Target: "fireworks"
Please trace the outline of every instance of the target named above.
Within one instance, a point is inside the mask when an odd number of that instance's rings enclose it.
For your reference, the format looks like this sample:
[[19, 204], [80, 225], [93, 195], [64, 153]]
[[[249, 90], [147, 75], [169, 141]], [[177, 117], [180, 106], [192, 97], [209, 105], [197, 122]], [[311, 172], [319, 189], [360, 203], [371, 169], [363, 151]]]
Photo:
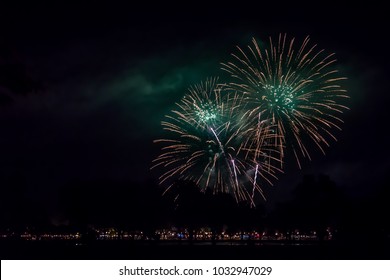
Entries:
[[264, 184], [272, 185], [272, 181], [281, 170], [286, 150], [292, 150], [300, 168], [300, 157], [310, 158], [307, 142], [313, 142], [324, 154], [324, 148], [329, 145], [329, 139], [337, 140], [332, 133], [332, 129], [340, 129], [341, 120], [339, 116], [347, 107], [342, 104], [347, 96], [346, 91], [338, 83], [346, 78], [340, 76], [334, 65], [336, 61], [333, 54], [326, 55], [324, 50], [318, 50], [316, 45], [310, 45], [308, 36], [300, 45], [295, 45], [295, 39], [288, 40], [286, 35], [280, 35], [275, 42], [270, 38], [268, 47], [261, 46], [254, 38], [246, 50], [239, 47], [237, 54], [232, 54], [232, 61], [222, 64], [222, 69], [231, 74], [231, 81], [225, 84], [218, 84], [218, 79], [210, 79], [205, 82], [193, 86], [161, 124], [169, 136], [154, 142], [163, 144], [162, 153], [153, 162], [153, 167], [164, 168], [164, 172], [159, 178], [160, 184], [166, 184], [168, 192], [177, 181], [192, 181], [203, 191], [210, 189], [215, 193], [231, 193], [237, 201], [247, 201], [255, 205], [256, 196], [260, 195], [265, 199], [262, 188]]
[[324, 154], [324, 147], [329, 145], [329, 139], [337, 140], [331, 131], [333, 128], [340, 129], [341, 120], [338, 115], [348, 108], [339, 102], [347, 98], [346, 91], [338, 83], [346, 78], [339, 76], [338, 71], [333, 67], [336, 60], [333, 53], [328, 55], [322, 50], [317, 50], [317, 45], [309, 45], [309, 37], [306, 37], [301, 46], [296, 46], [295, 39], [288, 40], [286, 35], [279, 35], [278, 40], [274, 41], [270, 38], [268, 47], [262, 47], [254, 38], [251, 45], [244, 50], [239, 47], [237, 54], [232, 54], [232, 62], [222, 63], [222, 69], [230, 73], [233, 80], [229, 86], [246, 96], [245, 108], [247, 119], [255, 118], [259, 114], [270, 120], [276, 128], [276, 138], [272, 141], [278, 148], [282, 159], [286, 148], [290, 148], [294, 153], [298, 164], [300, 167], [300, 157], [311, 157], [305, 144], [306, 140], [312, 141]]
[[[184, 96], [180, 102], [176, 104], [177, 108], [172, 111], [172, 115], [166, 116], [167, 120], [162, 122], [162, 126], [170, 134], [172, 138], [156, 140], [155, 142], [164, 143], [161, 154], [154, 162], [154, 167], [160, 166], [167, 170], [159, 177], [160, 183], [168, 183], [167, 191], [176, 180], [186, 180], [193, 181], [203, 191], [209, 188], [215, 193], [231, 193], [237, 201], [246, 200], [254, 204], [255, 194], [263, 195], [260, 182], [271, 183], [270, 179], [274, 177], [278, 169], [272, 165], [273, 159], [268, 152], [271, 148], [264, 144], [269, 137], [273, 137], [266, 122], [261, 122], [255, 127], [244, 121], [240, 115], [241, 97], [235, 93], [224, 92], [223, 87], [217, 84], [217, 79], [210, 79], [189, 89], [189, 93]], [[256, 142], [248, 142], [249, 135], [258, 134]]]

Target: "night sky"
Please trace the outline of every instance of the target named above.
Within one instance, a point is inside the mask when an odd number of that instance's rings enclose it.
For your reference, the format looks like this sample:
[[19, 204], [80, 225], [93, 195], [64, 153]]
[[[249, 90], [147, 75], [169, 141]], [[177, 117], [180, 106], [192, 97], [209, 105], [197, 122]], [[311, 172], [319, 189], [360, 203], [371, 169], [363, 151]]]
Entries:
[[[66, 189], [103, 182], [110, 186], [120, 184], [129, 188], [153, 185], [159, 173], [150, 171], [151, 161], [159, 154], [159, 147], [151, 142], [164, 134], [159, 123], [191, 85], [212, 76], [225, 77], [219, 63], [228, 60], [236, 45], [246, 46], [253, 36], [261, 41], [285, 32], [301, 41], [307, 34], [318, 46], [336, 54], [340, 72], [349, 79], [344, 84], [352, 98], [346, 104], [352, 109], [344, 114], [343, 131], [336, 133], [339, 142], [333, 142], [325, 157], [318, 151], [314, 151], [312, 161], [305, 161], [301, 170], [289, 161], [284, 175], [280, 176], [274, 187], [266, 190], [268, 198], [266, 208], [289, 199], [293, 190], [306, 174], [327, 174], [347, 196], [353, 199], [369, 196], [388, 182], [390, 165], [389, 132], [389, 57], [388, 18], [383, 7], [356, 4], [352, 7], [329, 2], [300, 5], [279, 3], [274, 6], [258, 1], [254, 4], [237, 3], [233, 6], [218, 5], [212, 6], [198, 2], [185, 3], [180, 7], [166, 4], [157, 6], [147, 3], [142, 6], [133, 6], [129, 0], [127, 6], [105, 5], [39, 5], [4, 7], [0, 9], [0, 199], [3, 221], [18, 220], [26, 211], [52, 223], [65, 223], [68, 219], [65, 209]], [[158, 206], [151, 202], [147, 207], [153, 209]], [[39, 209], [35, 212], [26, 206]]]

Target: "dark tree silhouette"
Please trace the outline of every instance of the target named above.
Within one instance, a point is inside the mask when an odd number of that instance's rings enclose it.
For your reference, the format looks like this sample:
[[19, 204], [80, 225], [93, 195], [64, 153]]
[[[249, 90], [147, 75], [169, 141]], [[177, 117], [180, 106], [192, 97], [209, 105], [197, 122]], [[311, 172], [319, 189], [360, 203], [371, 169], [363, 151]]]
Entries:
[[279, 228], [290, 231], [296, 229], [307, 231], [312, 230], [316, 230], [320, 238], [324, 237], [326, 227], [336, 227], [340, 224], [343, 213], [345, 197], [336, 184], [327, 176], [322, 174], [317, 176], [311, 175], [305, 175], [301, 183], [296, 188], [294, 192], [294, 196], [292, 200], [284, 204], [279, 205], [272, 218], [277, 226]]

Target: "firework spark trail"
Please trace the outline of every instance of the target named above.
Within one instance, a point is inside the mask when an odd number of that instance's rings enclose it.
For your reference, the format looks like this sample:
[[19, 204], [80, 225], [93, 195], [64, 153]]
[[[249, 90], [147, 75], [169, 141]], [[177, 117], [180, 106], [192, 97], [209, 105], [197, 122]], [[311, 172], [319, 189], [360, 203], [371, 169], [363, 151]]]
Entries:
[[223, 154], [225, 153], [224, 150], [223, 146], [214, 130], [211, 126], [210, 129], [214, 135], [219, 145], [220, 149]]
[[[233, 80], [229, 84], [230, 88], [239, 92], [247, 97], [245, 107], [246, 115], [249, 119], [253, 114], [261, 113], [267, 119], [272, 120], [272, 124], [276, 126], [274, 145], [278, 147], [281, 160], [285, 156], [285, 148], [293, 150], [299, 167], [301, 157], [311, 159], [307, 146], [306, 139], [314, 143], [322, 153], [325, 153], [324, 147], [330, 146], [326, 138], [337, 139], [330, 130], [333, 128], [340, 129], [341, 119], [335, 115], [349, 108], [339, 103], [348, 98], [346, 91], [338, 83], [346, 78], [338, 76], [338, 71], [334, 66], [336, 60], [333, 53], [327, 55], [324, 50], [318, 50], [316, 45], [310, 45], [310, 40], [307, 36], [300, 46], [296, 47], [295, 38], [288, 40], [286, 34], [280, 34], [277, 40], [273, 41], [270, 36], [268, 47], [262, 46], [254, 38], [246, 50], [237, 46], [238, 53], [232, 55], [232, 61], [222, 64], [222, 69], [230, 73]], [[255, 135], [253, 141], [257, 141]]]
[[239, 186], [238, 182], [236, 169], [235, 160], [233, 159], [231, 160], [234, 172], [234, 174], [236, 186], [238, 189], [238, 184]]
[[251, 198], [252, 198], [251, 201], [252, 204], [250, 205], [255, 206], [254, 201], [254, 196], [256, 188], [257, 177], [258, 169], [258, 164], [256, 164], [256, 168], [253, 181], [252, 195]]

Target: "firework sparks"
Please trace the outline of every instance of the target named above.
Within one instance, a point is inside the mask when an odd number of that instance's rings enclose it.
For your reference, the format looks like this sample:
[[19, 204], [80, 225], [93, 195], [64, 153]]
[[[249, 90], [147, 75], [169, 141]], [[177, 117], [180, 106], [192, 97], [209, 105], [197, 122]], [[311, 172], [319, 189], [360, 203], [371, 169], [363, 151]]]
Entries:
[[[165, 117], [169, 120], [162, 122], [163, 129], [169, 133], [171, 138], [157, 140], [154, 142], [163, 143], [162, 153], [155, 159], [153, 168], [159, 166], [167, 170], [159, 178], [161, 184], [168, 184], [167, 191], [178, 180], [188, 180], [194, 182], [201, 190], [212, 189], [214, 193], [231, 193], [237, 201], [246, 200], [254, 204], [255, 192], [263, 196], [260, 180], [256, 177], [258, 173], [263, 178], [262, 182], [271, 183], [271, 179], [275, 178], [279, 169], [272, 165], [273, 160], [269, 151], [273, 148], [264, 145], [269, 137], [275, 137], [269, 134], [269, 126], [261, 122], [254, 128], [242, 118], [240, 110], [242, 99], [237, 93], [225, 92], [217, 79], [210, 79], [203, 83], [193, 86], [177, 105], [172, 114]], [[249, 136], [254, 133], [258, 133], [257, 142], [248, 142]], [[250, 176], [255, 168], [256, 176]]]
[[[283, 159], [285, 148], [291, 148], [300, 168], [300, 157], [310, 158], [305, 139], [310, 140], [324, 153], [324, 147], [329, 146], [329, 139], [337, 140], [330, 130], [334, 128], [339, 129], [342, 122], [338, 115], [348, 108], [340, 103], [347, 97], [346, 91], [338, 83], [346, 78], [340, 76], [334, 65], [336, 61], [333, 54], [326, 55], [324, 50], [318, 50], [316, 45], [310, 45], [308, 36], [299, 47], [295, 45], [295, 39], [288, 40], [286, 35], [279, 34], [278, 40], [274, 41], [270, 38], [268, 47], [262, 47], [254, 38], [245, 51], [238, 46], [238, 54], [232, 54], [233, 60], [222, 64], [222, 69], [230, 73], [234, 81], [229, 84], [231, 89], [237, 90], [245, 96], [245, 117], [254, 120], [259, 113], [275, 126], [275, 137], [272, 141], [274, 146], [278, 148], [281, 159]], [[253, 141], [257, 141], [255, 136]]]

